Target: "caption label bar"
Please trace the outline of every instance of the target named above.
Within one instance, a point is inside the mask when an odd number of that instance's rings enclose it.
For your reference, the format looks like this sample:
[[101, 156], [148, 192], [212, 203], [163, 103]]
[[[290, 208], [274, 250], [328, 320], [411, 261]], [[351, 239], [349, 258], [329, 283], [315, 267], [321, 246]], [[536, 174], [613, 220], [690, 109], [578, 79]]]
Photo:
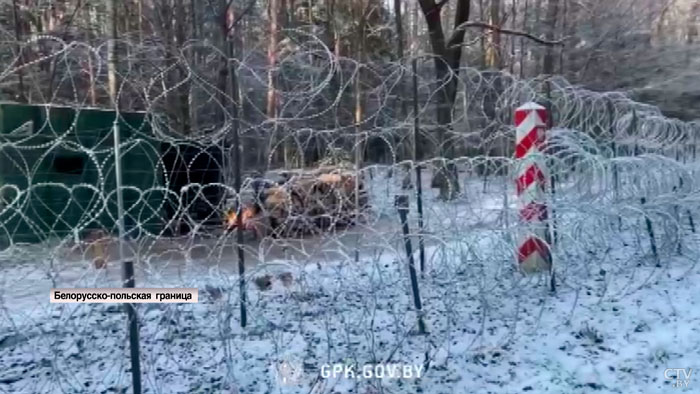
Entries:
[[93, 288], [55, 288], [50, 290], [50, 303], [198, 303], [198, 289], [192, 288], [103, 288], [99, 289]]

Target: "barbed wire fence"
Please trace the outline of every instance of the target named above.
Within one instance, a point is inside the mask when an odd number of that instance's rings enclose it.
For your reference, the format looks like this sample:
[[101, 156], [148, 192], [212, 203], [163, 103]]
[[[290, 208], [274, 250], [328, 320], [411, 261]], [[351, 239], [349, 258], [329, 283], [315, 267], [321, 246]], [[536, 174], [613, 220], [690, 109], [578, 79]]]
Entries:
[[[126, 256], [136, 263], [136, 287], [194, 287], [200, 290], [199, 304], [144, 304], [138, 306], [143, 387], [150, 392], [336, 392], [354, 388], [356, 392], [394, 392], [453, 381], [466, 353], [475, 358], [507, 350], [521, 335], [536, 332], [552, 310], [544, 275], [522, 275], [516, 268], [516, 234], [524, 228], [516, 213], [514, 109], [527, 102], [543, 103], [552, 117], [545, 154], [554, 189], [547, 193], [555, 236], [551, 251], [561, 294], [587, 292], [592, 298], [620, 298], [649, 283], [652, 273], [690, 266], [698, 259], [695, 221], [699, 209], [697, 143], [700, 125], [665, 118], [657, 108], [632, 101], [622, 94], [591, 92], [556, 77], [520, 80], [508, 74], [461, 68], [451, 125], [439, 125], [434, 116], [440, 85], [432, 76], [432, 57], [421, 56], [415, 75], [409, 61], [379, 65], [338, 58], [320, 40], [303, 33], [288, 33], [294, 46], [281, 54], [276, 73], [277, 116], [271, 118], [263, 111], [268, 70], [254, 51], [233, 61], [213, 46], [193, 41], [161, 65], [153, 60], [165, 51], [155, 43], [121, 42], [120, 112], [106, 104], [104, 48], [42, 36], [24, 45], [42, 45], [44, 56], [16, 59], [0, 73], [0, 86], [15, 87], [21, 70], [30, 96], [42, 105], [3, 104], [0, 131], [0, 250], [2, 327], [0, 367], [8, 392], [127, 392], [131, 384], [126, 318], [117, 305], [48, 304], [49, 288], [121, 286], [116, 223], [116, 195], [121, 192], [126, 203]], [[348, 170], [366, 192], [367, 205], [345, 201], [357, 217], [352, 225], [325, 226], [303, 236], [269, 234], [237, 245], [235, 232], [226, 230], [226, 209], [244, 204], [258, 175], [288, 177], [297, 169], [327, 165]], [[320, 378], [319, 364], [344, 362], [354, 364], [398, 361], [426, 366], [426, 376], [405, 385], [390, 380], [340, 381]], [[446, 162], [456, 167], [460, 188], [454, 199], [440, 199], [432, 181]], [[244, 249], [247, 325], [240, 327], [236, 247]], [[230, 139], [233, 127], [239, 127], [244, 182], [239, 194], [234, 187], [234, 148]], [[318, 214], [290, 199], [282, 224], [292, 225]], [[300, 380], [286, 387], [275, 372], [281, 361], [304, 367]], [[240, 101], [232, 98], [218, 72], [232, 64], [240, 83]], [[54, 65], [52, 95], [47, 95], [37, 69], [48, 63]], [[408, 196], [408, 214], [403, 224], [394, 205], [396, 195]], [[120, 157], [115, 158], [111, 131], [115, 121], [121, 129]], [[421, 262], [415, 279], [406, 271], [408, 254]], [[124, 185], [115, 184], [115, 161], [123, 168]], [[358, 120], [355, 91], [361, 91], [362, 109]], [[336, 219], [328, 206], [320, 206], [320, 215]], [[414, 174], [422, 168], [421, 195]], [[421, 310], [416, 309], [415, 294], [420, 294]], [[602, 275], [599, 289], [589, 286]], [[415, 79], [416, 104], [410, 96]], [[431, 152], [451, 151], [449, 158]]]

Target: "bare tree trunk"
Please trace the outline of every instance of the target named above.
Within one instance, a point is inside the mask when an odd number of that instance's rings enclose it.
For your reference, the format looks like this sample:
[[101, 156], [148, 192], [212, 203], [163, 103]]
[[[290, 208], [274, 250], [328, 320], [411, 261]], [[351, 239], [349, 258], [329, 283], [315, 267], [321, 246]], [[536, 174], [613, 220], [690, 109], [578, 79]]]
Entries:
[[[501, 42], [501, 34], [496, 30], [492, 30], [489, 34], [489, 39], [486, 58], [486, 67], [489, 68], [498, 70], [502, 67]], [[491, 0], [489, 19], [491, 25], [500, 27], [501, 23], [501, 14], [500, 10], [501, 0]]]
[[[520, 39], [520, 59], [519, 61], [520, 65], [519, 76], [522, 80], [525, 77], [526, 59], [525, 55], [527, 50], [526, 44], [526, 40], [522, 37]], [[528, 16], [529, 18], [528, 12], [529, 0], [525, 0], [524, 7], [522, 27], [522, 31], [528, 32]]]
[[576, 1], [567, 1], [566, 13], [567, 15], [567, 27], [563, 32], [568, 38], [565, 43], [566, 53], [565, 51], [566, 56], [565, 60], [566, 64], [566, 68], [563, 68], [565, 75], [569, 80], [574, 81], [576, 80], [576, 68], [579, 61], [579, 51], [576, 47], [580, 41], [577, 32], [577, 25], [576, 23], [581, 5]]
[[[500, 71], [503, 67], [503, 63], [501, 35], [499, 31], [495, 29], [488, 32], [488, 41], [486, 61], [486, 68], [493, 71], [487, 77], [490, 87], [486, 93], [484, 100], [484, 111], [486, 118], [485, 132], [489, 137], [495, 133], [495, 124], [493, 121], [497, 115], [497, 101], [502, 89], [502, 85], [500, 75]], [[500, 29], [502, 24], [501, 7], [501, 0], [491, 0], [489, 12], [489, 23], [494, 26]], [[486, 165], [484, 171], [484, 189], [486, 188], [488, 177], [488, 168]], [[491, 154], [492, 147], [484, 147], [482, 154], [487, 156]]]
[[[90, 101], [90, 105], [94, 107], [97, 106], [97, 100], [94, 71], [93, 58], [92, 59], [93, 54], [90, 50], [87, 53], [87, 61], [88, 83], [88, 93]], [[84, 8], [85, 18], [91, 26], [95, 22], [92, 17], [91, 6], [89, 2]]]
[[277, 60], [278, 31], [279, 27], [278, 19], [280, 10], [279, 9], [279, 0], [269, 0], [268, 13], [270, 22], [269, 27], [269, 37], [267, 55], [268, 65], [268, 84], [266, 113], [269, 118], [275, 118], [277, 115], [276, 96], [274, 76], [274, 70], [276, 66]]
[[[359, 22], [358, 29], [355, 33], [356, 42], [355, 46], [358, 65], [354, 80], [354, 87], [355, 103], [354, 116], [356, 136], [355, 145], [357, 172], [361, 167], [363, 158], [362, 156], [363, 152], [361, 140], [362, 124], [364, 117], [364, 107], [362, 87], [362, 75], [365, 47], [365, 34], [366, 20], [369, 9], [369, 0], [360, 0], [356, 6], [359, 13], [356, 17]], [[365, 8], [365, 2], [367, 2], [367, 11]]]
[[[509, 68], [510, 74], [514, 74], [515, 70], [515, 65], [516, 43], [516, 37], [510, 37], [510, 51]], [[511, 0], [511, 25], [513, 30], [517, 30], [517, 15], [516, 0]]]
[[325, 0], [326, 19], [325, 22], [326, 42], [329, 47], [333, 47], [334, 39], [335, 41], [334, 28], [334, 20], [335, 14], [334, 16], [335, 9], [334, 4], [334, 0]]
[[175, 43], [173, 20], [175, 11], [171, 5], [172, 0], [159, 0], [157, 9], [159, 20], [160, 35], [162, 36], [165, 55], [163, 61], [165, 65], [165, 72], [163, 78], [163, 95], [166, 108], [165, 109], [173, 128], [177, 130], [180, 134], [184, 134], [185, 129], [181, 127], [180, 119], [181, 115], [178, 100], [179, 89], [173, 90], [172, 87], [176, 85], [177, 74], [175, 68], [175, 56], [174, 41]]
[[[481, 34], [479, 39], [480, 43], [480, 51], [481, 69], [487, 69], [487, 62], [488, 52], [486, 36], [485, 34]], [[484, 4], [484, 0], [479, 0], [479, 20], [482, 21], [486, 19], [486, 14]]]
[[358, 173], [361, 168], [363, 157], [363, 151], [362, 146], [364, 145], [361, 140], [362, 124], [364, 116], [363, 109], [363, 100], [361, 82], [361, 69], [362, 65], [360, 64], [354, 79], [354, 88], [355, 102], [354, 117], [356, 137], [355, 140], [355, 162]]
[[[201, 38], [201, 30], [199, 26], [200, 21], [199, 21], [197, 9], [195, 1], [191, 0], [190, 3], [190, 15], [191, 21], [192, 35], [193, 39], [197, 40]], [[197, 60], [195, 55], [195, 61]]]
[[336, 11], [337, 7], [336, 0], [330, 0], [331, 7], [332, 11], [331, 12], [333, 16], [333, 24], [332, 22], [333, 30], [333, 41], [334, 55], [337, 61], [343, 53], [342, 47], [342, 42], [340, 33], [340, 29], [338, 27], [338, 23], [335, 18], [336, 16]]
[[[397, 39], [397, 55], [399, 63], [399, 67], [401, 67], [401, 80], [398, 87], [400, 104], [400, 116], [402, 121], [406, 118], [407, 112], [407, 103], [405, 99], [406, 95], [405, 82], [403, 77], [405, 64], [404, 59], [404, 36], [402, 15], [401, 0], [394, 0], [394, 11]], [[402, 144], [402, 156], [409, 157], [404, 151], [408, 149], [407, 144]]]
[[[695, 2], [692, 7], [689, 14], [687, 22], [686, 31], [686, 43], [689, 47], [694, 44], [698, 35], [698, 27], [700, 16], [700, 3]], [[690, 49], [686, 53], [686, 63], [690, 64], [694, 54]]]
[[[304, 152], [298, 149], [295, 139], [286, 138], [283, 146], [285, 167], [288, 168], [300, 167], [304, 165]], [[294, 0], [290, 0], [284, 3], [280, 11], [284, 13], [285, 17], [283, 20], [287, 28], [295, 29], [298, 23], [296, 16], [296, 6]], [[309, 26], [312, 26], [313, 22], [312, 7], [313, 5], [309, 2], [307, 15]], [[309, 65], [313, 65], [313, 55], [309, 54], [308, 58]]]
[[113, 106], [118, 107], [117, 86], [117, 53], [116, 40], [118, 36], [117, 23], [117, 0], [109, 0], [107, 3], [109, 16], [108, 21], [108, 26], [110, 34], [110, 39], [108, 43], [108, 89]]
[[[566, 34], [568, 27], [568, 13], [569, 9], [568, 8], [569, 0], [563, 0], [562, 21], [562, 29], [561, 27], [562, 34]], [[560, 48], [559, 61], [559, 75], [565, 75], [564, 70], [564, 64], [565, 50], [566, 46], [565, 45]]]
[[400, 0], [394, 0], [394, 12], [396, 28], [397, 40], [397, 54], [399, 59], [403, 59], [404, 55], [404, 38], [403, 25], [401, 3], [403, 2]]
[[[541, 16], [542, 0], [535, 0], [534, 8], [535, 13], [534, 17], [535, 17], [534, 25], [532, 30], [534, 35], [539, 36], [541, 31], [540, 26], [541, 20]], [[534, 75], [536, 76], [541, 73], [542, 59], [541, 48], [536, 47], [533, 58], [534, 64]]]
[[[365, 37], [366, 23], [370, 8], [370, 4], [371, 0], [363, 0], [358, 3], [359, 19], [358, 29], [355, 33], [356, 43], [356, 51], [358, 63], [358, 68], [355, 77], [355, 142], [354, 146], [355, 152], [355, 173], [357, 178], [354, 184], [355, 221], [360, 219], [360, 192], [359, 188], [363, 163], [364, 144], [362, 134], [364, 115], [364, 101], [362, 89], [362, 73], [365, 54]], [[355, 255], [355, 262], [359, 261], [359, 251], [358, 242], [356, 242]], [[365, 8], [365, 1], [367, 3]], [[359, 235], [357, 239], [359, 242]]]
[[[450, 125], [452, 118], [451, 113], [455, 98], [458, 81], [456, 77], [458, 76], [462, 50], [461, 46], [465, 33], [464, 29], [455, 29], [451, 37], [446, 41], [440, 16], [440, 9], [434, 0], [419, 0], [428, 28], [432, 48], [435, 55], [435, 71], [438, 82], [441, 86], [438, 96], [440, 102], [437, 113], [438, 117], [438, 123], [442, 125]], [[454, 26], [456, 27], [467, 21], [469, 16], [469, 0], [458, 0]]]
[[[411, 11], [412, 15], [411, 38], [411, 56], [415, 58], [419, 51], [420, 42], [419, 39], [419, 6], [418, 2], [414, 2]], [[418, 127], [416, 125], [414, 132], [413, 131], [411, 141], [413, 145], [412, 153], [415, 160], [423, 159], [424, 155], [423, 145], [420, 142], [420, 136]], [[412, 74], [417, 73], [417, 60], [412, 63]], [[417, 87], [415, 87], [416, 91], [415, 95], [412, 99], [417, 103]], [[414, 112], [414, 123], [419, 115]], [[415, 111], [418, 105], [414, 103], [414, 109]], [[414, 77], [417, 82], [417, 76], [414, 76]]]
[[661, 11], [656, 27], [656, 32], [658, 41], [663, 45], [666, 40], [666, 32], [665, 25], [667, 17], [669, 11], [675, 4], [677, 0], [670, 0], [666, 5]]
[[22, 68], [24, 61], [23, 51], [21, 43], [22, 41], [22, 31], [20, 22], [18, 9], [17, 0], [12, 0], [13, 14], [13, 18], [15, 33], [15, 48], [19, 61], [18, 65], [20, 68], [17, 73], [18, 77], [19, 89], [19, 99], [22, 101], [27, 102], [27, 97], [25, 93], [24, 80], [24, 72]]
[[[440, 7], [432, 0], [419, 0], [428, 28], [433, 53], [436, 55], [434, 59], [436, 78], [440, 87], [437, 93], [438, 99], [437, 118], [440, 128], [438, 138], [439, 145], [438, 150], [440, 156], [445, 157], [445, 132], [452, 124], [452, 111], [457, 93], [459, 69], [461, 61], [462, 45], [465, 34], [465, 29], [458, 26], [468, 21], [470, 12], [470, 0], [458, 0], [454, 23], [455, 28], [448, 40], [446, 40], [440, 16]], [[456, 168], [441, 168], [448, 184], [440, 189], [443, 198], [451, 200], [459, 193], [459, 186]], [[451, 143], [449, 151], [454, 152], [454, 147]]]
[[143, 45], [143, 38], [144, 40], [143, 33], [143, 0], [137, 0], [138, 2], [138, 19], [137, 23], [138, 25], [139, 39], [139, 43]]
[[698, 24], [700, 17], [700, 3], [695, 3], [692, 7], [689, 14], [686, 26], [686, 43], [691, 46], [695, 41], [698, 35]]
[[[182, 0], [175, 0], [175, 44], [172, 48], [172, 55], [178, 63], [178, 69], [179, 81], [174, 81], [178, 83], [188, 78], [188, 73], [187, 68], [180, 63], [187, 60], [180, 55], [179, 51], [184, 45], [186, 40], [185, 29], [186, 23], [185, 19], [186, 15], [185, 8]], [[188, 135], [192, 132], [190, 108], [189, 102], [190, 98], [190, 84], [188, 80], [178, 87], [177, 97], [178, 101], [178, 117], [180, 120], [183, 135]]]
[[[546, 39], [549, 41], [553, 41], [555, 36], [556, 28], [556, 23], [559, 12], [559, 4], [560, 0], [549, 0], [548, 5], [546, 18]], [[547, 75], [553, 75], [554, 71], [555, 61], [554, 46], [547, 46], [544, 58], [543, 67], [543, 73]]]
[[[200, 34], [201, 30], [199, 27], [199, 20], [196, 6], [194, 0], [190, 0], [190, 7], [191, 35], [192, 39], [198, 42], [201, 38]], [[190, 60], [194, 69], [197, 69], [200, 62], [199, 48], [196, 45], [190, 52]], [[199, 118], [196, 107], [190, 109], [191, 115], [191, 120], [192, 128], [196, 131], [199, 127]], [[190, 101], [195, 102], [196, 98], [190, 85], [189, 93]]]
[[227, 86], [229, 79], [229, 64], [232, 60], [229, 53], [228, 42], [227, 42], [231, 27], [229, 24], [233, 22], [232, 5], [225, 0], [220, 0], [224, 5], [222, 9], [221, 22], [221, 28], [219, 34], [216, 35], [219, 47], [224, 56], [221, 62], [217, 78], [217, 98], [218, 104], [222, 107], [221, 112], [217, 113], [217, 120], [222, 126], [226, 120], [226, 115], [225, 106], [228, 101]]
[[[277, 62], [277, 52], [280, 8], [279, 5], [279, 0], [269, 0], [268, 4], [269, 32], [267, 54], [267, 81], [266, 114], [269, 120], [277, 118], [277, 95], [275, 83], [275, 70]], [[283, 147], [278, 144], [279, 139], [283, 139], [285, 136], [278, 136], [278, 127], [277, 122], [273, 122], [272, 141], [272, 148], [277, 150], [274, 156], [277, 156], [276, 162], [283, 162], [286, 168], [289, 164], [285, 156], [286, 150], [284, 146], [287, 142], [283, 142]]]
[[[307, 11], [308, 21], [309, 25], [313, 26], [314, 24], [313, 12], [314, 2], [313, 0], [309, 0], [308, 13]], [[292, 2], [294, 2], [294, 0], [289, 0]], [[295, 9], [293, 6], [292, 9]]]

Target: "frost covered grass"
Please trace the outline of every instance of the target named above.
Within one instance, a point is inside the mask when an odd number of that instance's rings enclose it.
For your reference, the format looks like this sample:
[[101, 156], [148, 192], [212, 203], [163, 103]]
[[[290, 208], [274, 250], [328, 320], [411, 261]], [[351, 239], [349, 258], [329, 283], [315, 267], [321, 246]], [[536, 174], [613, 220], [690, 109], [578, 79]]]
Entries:
[[[202, 303], [195, 305], [143, 305], [138, 308], [142, 324], [141, 345], [147, 392], [225, 392], [282, 392], [286, 393], [333, 392], [481, 392], [638, 393], [665, 392], [671, 382], [664, 379], [663, 369], [693, 367], [700, 361], [699, 313], [695, 307], [700, 300], [698, 268], [680, 258], [673, 261], [673, 268], [638, 267], [633, 274], [616, 274], [612, 280], [602, 269], [574, 289], [563, 283], [556, 295], [549, 295], [543, 285], [538, 286], [504, 274], [501, 281], [471, 277], [472, 271], [432, 270], [421, 283], [429, 335], [418, 335], [403, 264], [386, 258], [370, 262], [299, 267], [293, 271], [295, 278], [289, 288], [275, 280], [271, 289], [251, 291], [251, 326], [245, 330], [237, 328], [235, 286], [225, 281], [201, 283]], [[125, 392], [129, 383], [125, 317], [116, 305], [54, 305], [49, 314], [12, 330], [2, 338], [2, 384], [6, 392]], [[390, 361], [428, 366], [424, 377], [414, 380], [328, 380], [319, 378], [321, 364], [347, 362], [361, 364]], [[287, 360], [303, 362], [304, 372], [300, 387], [282, 386], [274, 374], [275, 363]], [[224, 289], [220, 298], [206, 286]]]

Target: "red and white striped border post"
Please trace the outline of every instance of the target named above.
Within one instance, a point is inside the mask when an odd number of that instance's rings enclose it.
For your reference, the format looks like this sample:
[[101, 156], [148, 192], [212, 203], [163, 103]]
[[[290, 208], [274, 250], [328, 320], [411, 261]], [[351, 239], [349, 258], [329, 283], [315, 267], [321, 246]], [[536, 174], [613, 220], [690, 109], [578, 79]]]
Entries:
[[542, 151], [546, 138], [547, 110], [542, 106], [531, 102], [517, 108], [515, 112], [516, 142], [515, 154], [517, 171], [516, 176], [516, 185], [520, 215], [520, 222], [524, 229], [519, 235], [517, 248], [519, 268], [528, 273], [551, 269], [551, 257], [547, 234], [548, 229], [547, 222], [548, 218], [546, 200], [546, 187], [547, 183], [546, 166]]

